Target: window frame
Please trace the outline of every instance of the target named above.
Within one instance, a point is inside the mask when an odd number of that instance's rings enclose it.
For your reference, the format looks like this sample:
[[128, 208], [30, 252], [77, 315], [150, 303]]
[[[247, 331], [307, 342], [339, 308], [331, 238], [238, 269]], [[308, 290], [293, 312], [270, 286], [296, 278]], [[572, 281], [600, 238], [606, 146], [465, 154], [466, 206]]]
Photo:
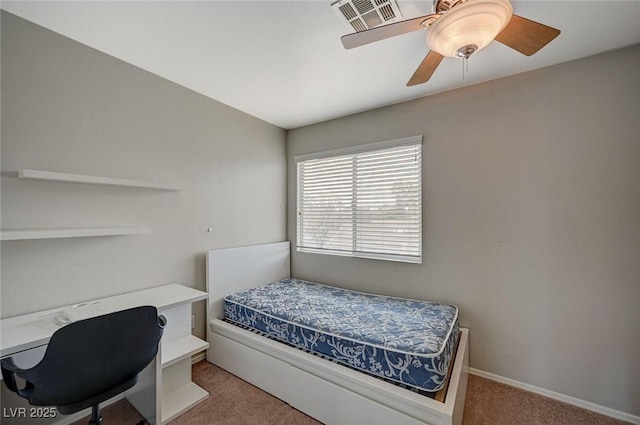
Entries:
[[[422, 174], [422, 135], [417, 135], [387, 141], [363, 144], [350, 147], [294, 156], [294, 161], [296, 165], [296, 248], [297, 252], [344, 256], [356, 258], [383, 260], [405, 263], [422, 264], [422, 215], [423, 211], [422, 194], [423, 179]], [[351, 244], [351, 250], [342, 250], [301, 246], [301, 226], [300, 173], [300, 163], [313, 160], [353, 156], [399, 147], [419, 145], [419, 158], [420, 164], [418, 171], [419, 192], [418, 196], [418, 242], [417, 255], [405, 255], [394, 253], [383, 253], [355, 251], [355, 244]], [[351, 222], [355, 223], [356, 211], [352, 210]], [[357, 232], [355, 229], [352, 235], [355, 241]], [[354, 181], [357, 181], [356, 172], [354, 171]], [[354, 229], [358, 227], [354, 225]]]

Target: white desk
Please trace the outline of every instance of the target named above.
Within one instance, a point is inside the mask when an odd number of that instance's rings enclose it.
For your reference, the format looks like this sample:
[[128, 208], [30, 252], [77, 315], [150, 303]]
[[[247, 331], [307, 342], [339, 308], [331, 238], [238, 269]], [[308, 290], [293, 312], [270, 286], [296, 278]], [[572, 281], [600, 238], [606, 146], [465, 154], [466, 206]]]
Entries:
[[[208, 397], [208, 393], [191, 381], [191, 355], [208, 349], [208, 342], [191, 335], [191, 306], [193, 302], [207, 299], [208, 293], [180, 285], [173, 284], [67, 306], [0, 320], [0, 358], [12, 356], [19, 366], [26, 367], [36, 364], [42, 357], [48, 342], [54, 332], [72, 320], [86, 318], [143, 305], [153, 305], [167, 318], [167, 322], [156, 361], [141, 373], [138, 384], [126, 393], [126, 397], [151, 424], [161, 424], [169, 421]], [[58, 416], [65, 423], [76, 416]]]

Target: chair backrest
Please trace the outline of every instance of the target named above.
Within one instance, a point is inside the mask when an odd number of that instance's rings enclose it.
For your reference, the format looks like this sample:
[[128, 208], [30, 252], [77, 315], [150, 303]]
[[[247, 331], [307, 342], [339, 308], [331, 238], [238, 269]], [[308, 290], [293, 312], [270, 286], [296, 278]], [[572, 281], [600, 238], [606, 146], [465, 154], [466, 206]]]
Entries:
[[155, 358], [163, 331], [163, 318], [159, 318], [157, 308], [150, 306], [142, 306], [74, 322], [56, 331], [51, 338], [42, 361], [21, 376], [33, 385], [30, 400], [31, 405], [68, 405], [96, 397], [133, 379]]

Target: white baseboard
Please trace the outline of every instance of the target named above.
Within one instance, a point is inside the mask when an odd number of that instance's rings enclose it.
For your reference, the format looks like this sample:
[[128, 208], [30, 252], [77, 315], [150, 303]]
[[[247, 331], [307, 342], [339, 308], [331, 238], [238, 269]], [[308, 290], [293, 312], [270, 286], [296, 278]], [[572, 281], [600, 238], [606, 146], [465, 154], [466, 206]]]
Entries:
[[531, 392], [557, 400], [563, 402], [588, 410], [617, 419], [640, 425], [640, 416], [633, 415], [602, 406], [597, 404], [573, 397], [535, 386], [487, 372], [473, 368], [469, 368], [469, 373]]

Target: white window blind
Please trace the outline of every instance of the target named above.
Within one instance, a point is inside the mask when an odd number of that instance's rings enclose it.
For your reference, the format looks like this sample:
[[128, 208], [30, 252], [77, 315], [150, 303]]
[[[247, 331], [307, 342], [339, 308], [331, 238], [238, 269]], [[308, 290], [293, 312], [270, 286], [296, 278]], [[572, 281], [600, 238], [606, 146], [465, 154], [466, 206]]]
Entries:
[[296, 157], [297, 165], [297, 250], [302, 251], [420, 263], [422, 250], [421, 235], [422, 190], [421, 163], [421, 149], [422, 135], [397, 140]]

